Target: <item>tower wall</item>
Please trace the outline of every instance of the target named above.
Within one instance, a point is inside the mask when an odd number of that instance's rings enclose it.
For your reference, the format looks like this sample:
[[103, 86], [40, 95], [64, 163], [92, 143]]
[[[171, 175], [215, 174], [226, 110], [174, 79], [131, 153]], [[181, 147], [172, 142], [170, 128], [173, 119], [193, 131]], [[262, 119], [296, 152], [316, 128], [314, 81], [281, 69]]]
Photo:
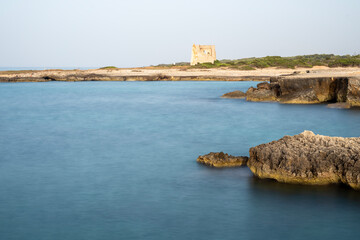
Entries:
[[208, 62], [213, 63], [216, 59], [215, 45], [196, 45], [194, 44], [192, 48], [192, 50], [191, 65], [195, 65], [199, 63], [204, 63]]

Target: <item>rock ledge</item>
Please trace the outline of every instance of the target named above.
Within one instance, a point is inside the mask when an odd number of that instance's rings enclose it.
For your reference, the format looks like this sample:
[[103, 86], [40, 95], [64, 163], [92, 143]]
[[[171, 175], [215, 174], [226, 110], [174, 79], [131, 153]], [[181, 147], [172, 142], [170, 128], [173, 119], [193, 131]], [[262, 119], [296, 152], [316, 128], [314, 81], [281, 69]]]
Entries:
[[304, 131], [303, 133], [293, 136], [285, 136], [277, 141], [259, 145], [250, 149], [250, 157], [248, 163], [249, 168], [257, 177], [274, 179], [280, 182], [321, 185], [336, 183], [343, 183], [348, 185], [355, 189], [360, 190], [360, 138], [352, 138], [332, 137], [317, 135], [310, 131]]
[[197, 158], [197, 162], [205, 164], [210, 166], [217, 167], [227, 167], [246, 166], [248, 159], [248, 157], [236, 157], [231, 155], [225, 154], [222, 152], [218, 152], [216, 153], [212, 152], [206, 155], [200, 156]]

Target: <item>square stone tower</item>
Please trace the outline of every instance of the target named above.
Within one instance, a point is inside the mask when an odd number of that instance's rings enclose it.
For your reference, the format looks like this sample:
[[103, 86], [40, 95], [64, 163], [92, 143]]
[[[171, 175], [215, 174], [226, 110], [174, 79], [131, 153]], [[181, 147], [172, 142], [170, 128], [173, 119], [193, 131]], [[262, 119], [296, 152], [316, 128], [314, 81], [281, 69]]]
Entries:
[[195, 65], [199, 63], [204, 63], [208, 62], [213, 63], [216, 59], [215, 45], [197, 45], [193, 44], [192, 50], [191, 63], [189, 64], [194, 65]]

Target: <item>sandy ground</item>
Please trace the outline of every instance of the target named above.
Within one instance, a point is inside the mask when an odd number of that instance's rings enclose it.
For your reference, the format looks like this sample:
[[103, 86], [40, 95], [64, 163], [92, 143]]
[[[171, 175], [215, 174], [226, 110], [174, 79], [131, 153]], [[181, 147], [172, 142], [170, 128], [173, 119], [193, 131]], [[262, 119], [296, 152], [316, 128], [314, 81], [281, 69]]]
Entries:
[[225, 76], [234, 77], [257, 76], [277, 76], [291, 74], [295, 71], [300, 73], [295, 76], [300, 77], [339, 77], [344, 76], [348, 77], [355, 76], [360, 77], [360, 68], [339, 68], [317, 67], [311, 68], [283, 69], [272, 68], [260, 69], [248, 71], [221, 68], [213, 69], [175, 69], [171, 68], [157, 69], [137, 68], [129, 69], [104, 69], [82, 70], [53, 70], [31, 71], [14, 71], [16, 72], [8, 71], [0, 71], [0, 77], [40, 77], [48, 75], [66, 76], [76, 74], [99, 74], [109, 76], [149, 76], [162, 74], [168, 76]]

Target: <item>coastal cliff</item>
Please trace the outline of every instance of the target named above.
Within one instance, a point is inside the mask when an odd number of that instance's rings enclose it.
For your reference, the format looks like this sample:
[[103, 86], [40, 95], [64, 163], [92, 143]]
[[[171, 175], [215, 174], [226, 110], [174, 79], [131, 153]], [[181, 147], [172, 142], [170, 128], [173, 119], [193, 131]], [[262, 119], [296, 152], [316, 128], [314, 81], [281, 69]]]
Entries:
[[309, 77], [274, 77], [270, 79], [270, 83], [267, 82], [259, 83], [256, 88], [250, 87], [245, 94], [247, 101], [262, 102], [277, 102], [289, 104], [306, 104], [329, 103], [342, 103], [335, 106], [338, 107], [354, 107], [360, 106], [360, 77], [315, 77], [317, 78]]
[[348, 85], [349, 78], [341, 78], [326, 77], [322, 78], [300, 78], [278, 79], [277, 82], [271, 81], [280, 88], [280, 94], [278, 97], [278, 101], [283, 103], [304, 104], [318, 103], [329, 102], [346, 102], [347, 93]]

